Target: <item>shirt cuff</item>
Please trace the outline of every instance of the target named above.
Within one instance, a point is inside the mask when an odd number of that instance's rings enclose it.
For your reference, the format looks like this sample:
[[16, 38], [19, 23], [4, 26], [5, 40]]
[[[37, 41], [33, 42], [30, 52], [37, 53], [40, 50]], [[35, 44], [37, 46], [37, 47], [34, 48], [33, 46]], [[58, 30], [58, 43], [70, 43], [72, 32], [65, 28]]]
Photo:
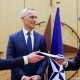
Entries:
[[28, 60], [27, 56], [23, 56], [24, 60], [24, 64], [28, 64]]
[[23, 75], [25, 76], [22, 76], [21, 80], [25, 80], [23, 79], [27, 76]]
[[63, 62], [65, 63], [64, 67], [67, 68], [68, 66], [68, 61], [67, 60]]

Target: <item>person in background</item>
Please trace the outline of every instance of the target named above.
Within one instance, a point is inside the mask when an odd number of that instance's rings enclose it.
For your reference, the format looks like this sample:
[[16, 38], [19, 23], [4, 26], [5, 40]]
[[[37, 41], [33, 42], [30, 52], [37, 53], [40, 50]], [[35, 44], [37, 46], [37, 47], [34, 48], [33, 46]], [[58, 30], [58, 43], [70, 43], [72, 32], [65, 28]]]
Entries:
[[[37, 23], [37, 12], [32, 8], [26, 8], [21, 11], [20, 18], [22, 22], [23, 28], [19, 31], [9, 36], [9, 39], [7, 49], [7, 57], [8, 59], [20, 57], [27, 55], [32, 52], [35, 51], [41, 50], [39, 51], [43, 52], [47, 52], [47, 48], [46, 43], [44, 36], [34, 31], [34, 29]], [[30, 78], [33, 80], [42, 80], [40, 79], [44, 80], [44, 76], [43, 78], [47, 65], [48, 65], [48, 59], [46, 56], [45, 58], [37, 63], [31, 63], [24, 66], [20, 68], [12, 69], [11, 72], [11, 80], [30, 80]]]
[[26, 56], [21, 57], [12, 59], [0, 59], [0, 70], [13, 69], [17, 67], [22, 67], [27, 64], [30, 63], [35, 63], [45, 58], [43, 57], [45, 56], [42, 56], [38, 55], [39, 51], [35, 51], [37, 52], [32, 52], [32, 53]]

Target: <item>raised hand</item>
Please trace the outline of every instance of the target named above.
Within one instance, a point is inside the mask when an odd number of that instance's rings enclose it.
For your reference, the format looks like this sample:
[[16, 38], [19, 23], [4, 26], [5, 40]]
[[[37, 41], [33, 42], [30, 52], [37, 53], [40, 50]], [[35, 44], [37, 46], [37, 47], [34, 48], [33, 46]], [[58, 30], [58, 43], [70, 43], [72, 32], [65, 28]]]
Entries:
[[57, 58], [55, 59], [58, 64], [62, 65], [66, 65], [67, 63], [67, 62], [66, 58]]

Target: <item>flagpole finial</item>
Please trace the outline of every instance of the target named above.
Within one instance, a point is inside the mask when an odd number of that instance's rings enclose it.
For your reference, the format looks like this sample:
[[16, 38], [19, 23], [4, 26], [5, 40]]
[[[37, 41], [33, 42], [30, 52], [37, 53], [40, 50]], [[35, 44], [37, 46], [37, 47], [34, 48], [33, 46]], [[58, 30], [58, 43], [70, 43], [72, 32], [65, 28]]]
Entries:
[[58, 8], [59, 6], [60, 8], [60, 1], [58, 1], [56, 3]]
[[58, 1], [55, 3], [60, 4], [60, 2]]

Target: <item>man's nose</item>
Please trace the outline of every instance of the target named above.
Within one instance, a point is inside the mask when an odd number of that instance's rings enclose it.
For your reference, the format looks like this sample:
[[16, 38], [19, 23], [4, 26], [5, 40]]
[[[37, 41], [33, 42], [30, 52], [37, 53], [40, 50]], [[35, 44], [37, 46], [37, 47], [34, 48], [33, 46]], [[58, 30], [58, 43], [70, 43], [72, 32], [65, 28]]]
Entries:
[[37, 21], [38, 20], [34, 18], [33, 20], [36, 24]]

